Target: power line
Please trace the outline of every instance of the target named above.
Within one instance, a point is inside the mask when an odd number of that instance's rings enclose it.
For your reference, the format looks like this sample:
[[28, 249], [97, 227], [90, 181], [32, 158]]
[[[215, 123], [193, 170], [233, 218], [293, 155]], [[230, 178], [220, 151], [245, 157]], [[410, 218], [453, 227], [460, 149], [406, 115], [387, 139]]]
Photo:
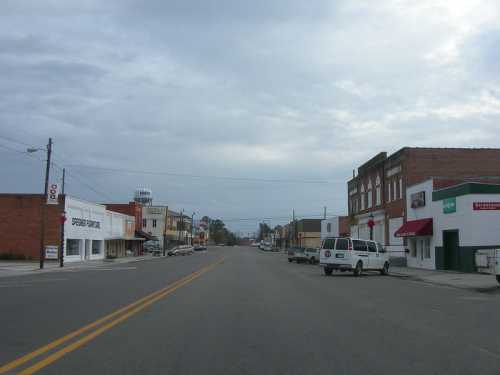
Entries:
[[259, 178], [241, 177], [227, 176], [205, 175], [186, 174], [182, 173], [163, 171], [151, 171], [139, 170], [116, 168], [92, 166], [77, 164], [68, 165], [68, 167], [88, 169], [112, 172], [137, 174], [158, 175], [193, 178], [207, 178], [238, 181], [245, 181], [268, 182], [291, 183], [300, 183], [323, 184], [329, 183], [325, 180], [316, 180], [294, 179], [269, 179]]
[[29, 147], [33, 146], [33, 144], [29, 144], [12, 138], [4, 135], [0, 135], [0, 138], [2, 138], [11, 142], [16, 143]]

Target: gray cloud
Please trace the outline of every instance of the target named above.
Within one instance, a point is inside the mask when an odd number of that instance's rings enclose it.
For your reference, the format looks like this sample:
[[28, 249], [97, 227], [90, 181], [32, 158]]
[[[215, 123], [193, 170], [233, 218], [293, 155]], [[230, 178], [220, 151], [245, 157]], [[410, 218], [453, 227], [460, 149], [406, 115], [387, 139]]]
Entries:
[[[41, 146], [49, 135], [55, 139], [55, 158], [60, 165], [81, 164], [193, 174], [288, 179], [328, 179], [328, 184], [265, 183], [116, 173], [70, 167], [73, 172], [117, 201], [128, 200], [136, 186], [152, 186], [157, 200], [177, 208], [223, 217], [287, 216], [294, 207], [299, 214], [321, 213], [325, 204], [333, 214], [345, 212], [345, 183], [354, 168], [381, 150], [394, 151], [403, 146], [495, 146], [499, 141], [496, 130], [500, 114], [500, 83], [498, 77], [498, 29], [496, 25], [500, 10], [496, 2], [485, 2], [480, 6], [468, 0], [451, 3], [428, 0], [416, 3], [388, 0], [376, 3], [316, 1], [312, 4], [298, 0], [220, 1], [90, 1], [82, 3], [51, 1], [6, 1], [0, 8], [0, 134]], [[3, 160], [0, 172], [13, 177], [0, 185], [1, 191], [40, 190], [40, 162], [0, 148]], [[69, 193], [97, 201], [107, 199], [78, 182], [69, 180]], [[255, 228], [255, 222], [233, 222], [233, 228]], [[22, 145], [0, 140], [0, 144], [23, 149]]]

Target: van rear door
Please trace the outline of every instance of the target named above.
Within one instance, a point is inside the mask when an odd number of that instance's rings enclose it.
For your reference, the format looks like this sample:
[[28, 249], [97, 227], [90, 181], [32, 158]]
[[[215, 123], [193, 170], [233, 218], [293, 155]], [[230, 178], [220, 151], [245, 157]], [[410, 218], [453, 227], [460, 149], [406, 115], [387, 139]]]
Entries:
[[352, 240], [353, 244], [353, 248], [355, 255], [357, 255], [362, 260], [363, 264], [363, 268], [368, 268], [369, 266], [369, 255], [366, 241], [362, 240]]

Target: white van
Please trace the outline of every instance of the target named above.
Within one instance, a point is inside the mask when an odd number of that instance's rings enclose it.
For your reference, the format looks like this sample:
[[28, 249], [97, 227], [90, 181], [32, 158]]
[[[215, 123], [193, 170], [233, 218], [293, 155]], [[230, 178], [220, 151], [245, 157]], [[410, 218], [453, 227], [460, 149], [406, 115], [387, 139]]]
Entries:
[[379, 270], [383, 275], [387, 275], [389, 271], [389, 256], [385, 249], [381, 244], [374, 241], [358, 239], [337, 237], [331, 237], [324, 240], [320, 254], [320, 264], [324, 269], [325, 275], [331, 275], [334, 269], [343, 271], [348, 270], [353, 271], [354, 275], [358, 276], [365, 270]]

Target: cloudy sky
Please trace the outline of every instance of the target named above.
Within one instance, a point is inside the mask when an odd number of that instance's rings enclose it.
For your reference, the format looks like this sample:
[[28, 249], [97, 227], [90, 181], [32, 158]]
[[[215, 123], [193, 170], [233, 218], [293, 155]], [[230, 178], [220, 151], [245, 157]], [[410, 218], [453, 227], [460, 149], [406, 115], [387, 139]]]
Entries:
[[299, 216], [319, 215], [327, 205], [329, 215], [346, 213], [346, 183], [353, 169], [380, 151], [392, 152], [404, 146], [469, 147], [498, 147], [500, 140], [500, 5], [499, 0], [383, 0], [379, 1], [227, 0], [79, 0], [3, 0], [0, 5], [0, 192], [38, 192], [43, 188], [42, 153], [22, 154], [27, 144], [42, 148], [50, 135], [54, 141], [54, 178], [61, 176], [57, 166], [65, 166], [69, 171], [67, 193], [94, 201], [128, 201], [138, 185], [152, 188], [156, 203], [225, 219], [231, 228], [247, 232], [256, 229], [256, 220], [233, 219], [272, 217], [271, 226], [285, 221], [294, 207]]

